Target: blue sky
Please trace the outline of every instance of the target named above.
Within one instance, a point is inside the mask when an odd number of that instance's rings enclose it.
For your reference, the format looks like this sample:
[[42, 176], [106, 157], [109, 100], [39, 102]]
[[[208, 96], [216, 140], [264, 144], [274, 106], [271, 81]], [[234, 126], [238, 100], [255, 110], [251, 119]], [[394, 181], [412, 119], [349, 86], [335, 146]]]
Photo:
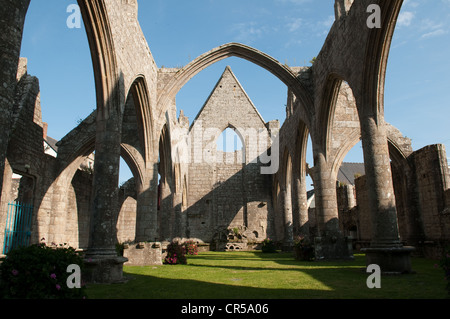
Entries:
[[[139, 20], [158, 67], [181, 67], [203, 53], [227, 42], [240, 42], [256, 48], [291, 66], [308, 66], [311, 59], [318, 54], [334, 19], [334, 0], [194, 0], [190, 1], [174, 0], [139, 0]], [[401, 12], [391, 48], [386, 81], [385, 100], [385, 118], [412, 140], [414, 150], [436, 143], [450, 144], [450, 0], [406, 0]], [[76, 0], [32, 0], [26, 21], [21, 55], [28, 58], [28, 72], [40, 79], [43, 120], [49, 124], [48, 134], [56, 139], [60, 139], [95, 109], [95, 89], [90, 54], [84, 29], [70, 29], [66, 26], [67, 6]], [[177, 95], [177, 104], [192, 121], [228, 64], [266, 121], [276, 119], [284, 122], [287, 87], [274, 76], [249, 62], [235, 58], [229, 58], [211, 66], [192, 79]], [[357, 145], [347, 156], [346, 161], [362, 161], [361, 145]], [[129, 174], [128, 169], [123, 167], [122, 182]], [[312, 164], [310, 152], [307, 160]]]

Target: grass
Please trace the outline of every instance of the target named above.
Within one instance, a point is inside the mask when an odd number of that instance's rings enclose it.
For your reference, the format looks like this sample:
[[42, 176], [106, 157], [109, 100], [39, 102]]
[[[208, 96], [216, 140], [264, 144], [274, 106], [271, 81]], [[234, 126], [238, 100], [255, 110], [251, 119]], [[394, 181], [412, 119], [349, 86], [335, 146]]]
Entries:
[[445, 287], [445, 281], [442, 269], [435, 267], [436, 261], [413, 257], [412, 263], [415, 274], [396, 276], [381, 276], [381, 289], [367, 289], [366, 281], [369, 275], [365, 271], [365, 256], [355, 254], [355, 260], [342, 262], [297, 262], [290, 253], [263, 254], [262, 252], [207, 252], [194, 256], [188, 256], [188, 265], [167, 265], [138, 267], [124, 266], [124, 275], [128, 280], [126, 284], [104, 285], [89, 285], [87, 291], [89, 298], [94, 299], [262, 299], [444, 299], [448, 297]]

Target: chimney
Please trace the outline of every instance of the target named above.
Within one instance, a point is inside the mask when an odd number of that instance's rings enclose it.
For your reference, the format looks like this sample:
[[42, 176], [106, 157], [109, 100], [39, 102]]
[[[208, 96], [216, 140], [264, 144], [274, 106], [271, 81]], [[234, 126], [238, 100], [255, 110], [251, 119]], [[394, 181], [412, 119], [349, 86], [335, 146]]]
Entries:
[[47, 137], [48, 123], [44, 122], [43, 125], [43, 138], [45, 141]]

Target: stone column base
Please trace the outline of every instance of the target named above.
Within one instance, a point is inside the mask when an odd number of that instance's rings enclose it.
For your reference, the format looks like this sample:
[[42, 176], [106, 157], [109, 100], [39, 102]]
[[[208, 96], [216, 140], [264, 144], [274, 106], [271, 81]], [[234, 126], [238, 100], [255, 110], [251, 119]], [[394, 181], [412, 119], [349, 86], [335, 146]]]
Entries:
[[129, 260], [125, 257], [115, 256], [86, 256], [85, 261], [84, 259], [85, 269], [83, 275], [83, 279], [88, 283], [123, 283], [127, 281], [123, 277], [123, 264]]
[[327, 260], [349, 260], [354, 259], [351, 248], [350, 250], [347, 238], [340, 236], [324, 236], [322, 237], [315, 237], [314, 240], [315, 257], [316, 261]]
[[412, 273], [411, 261], [410, 256], [415, 249], [414, 247], [406, 247], [376, 248], [364, 248], [360, 251], [366, 254], [366, 260], [367, 266], [373, 264], [380, 266], [382, 274], [405, 274]]

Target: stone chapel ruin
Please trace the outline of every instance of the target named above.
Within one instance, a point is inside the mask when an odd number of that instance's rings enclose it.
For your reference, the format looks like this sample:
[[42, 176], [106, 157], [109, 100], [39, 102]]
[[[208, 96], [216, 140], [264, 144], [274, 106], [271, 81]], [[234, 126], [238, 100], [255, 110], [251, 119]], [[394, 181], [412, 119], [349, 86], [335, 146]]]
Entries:
[[[209, 249], [255, 249], [266, 238], [276, 239], [280, 249], [291, 250], [296, 236], [307, 236], [314, 241], [316, 260], [349, 259], [353, 250], [365, 251], [368, 263], [378, 263], [384, 272], [411, 272], [410, 253], [434, 258], [450, 240], [450, 180], [445, 146], [431, 145], [419, 150], [412, 149], [410, 140], [384, 120], [384, 79], [391, 40], [403, 0], [335, 0], [336, 19], [312, 67], [288, 67], [254, 48], [238, 43], [225, 44], [205, 53], [182, 68], [158, 68], [137, 20], [138, 0], [78, 0], [90, 45], [96, 85], [97, 109], [58, 142], [47, 136], [41, 113], [39, 80], [27, 71], [27, 59], [19, 57], [24, 23], [30, 0], [1, 0], [0, 35], [1, 70], [0, 78], [0, 247], [4, 255], [11, 246], [11, 234], [21, 233], [28, 244], [37, 243], [44, 237], [48, 242], [65, 243], [83, 251], [92, 269], [90, 281], [114, 282], [122, 280], [122, 266], [128, 259], [117, 255], [114, 245], [126, 242], [161, 249], [162, 243], [176, 238], [197, 240]], [[177, 117], [176, 94], [191, 78], [214, 63], [232, 56], [248, 60], [278, 77], [287, 87], [286, 120], [280, 128], [280, 122], [262, 118], [231, 69], [227, 67], [195, 119], [191, 123], [182, 113]], [[345, 154], [361, 140], [364, 153], [364, 172], [345, 181], [339, 179]], [[29, 222], [14, 226], [10, 225], [9, 205], [15, 202], [31, 205]], [[230, 151], [217, 148], [218, 136], [228, 130], [235, 134], [242, 147]], [[366, 23], [369, 4], [377, 4], [381, 9], [381, 28], [369, 28]], [[118, 187], [119, 157], [124, 158], [133, 173], [133, 179]], [[306, 164], [307, 136], [311, 137], [315, 163]], [[307, 174], [314, 182], [314, 208], [306, 186]]]

